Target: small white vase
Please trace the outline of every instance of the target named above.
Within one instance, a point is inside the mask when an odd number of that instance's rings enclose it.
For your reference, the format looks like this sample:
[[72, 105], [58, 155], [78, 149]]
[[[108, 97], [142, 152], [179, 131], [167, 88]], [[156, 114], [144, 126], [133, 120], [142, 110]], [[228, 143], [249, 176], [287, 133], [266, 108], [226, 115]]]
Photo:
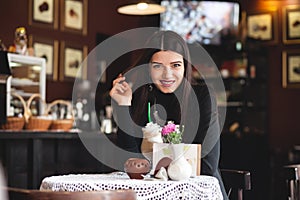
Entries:
[[168, 169], [167, 171], [170, 178], [170, 179], [178, 181], [190, 178], [192, 174], [192, 167], [189, 162], [185, 159], [184, 154], [184, 144], [182, 143], [180, 144], [171, 144], [171, 148], [173, 155], [173, 160], [168, 167]]

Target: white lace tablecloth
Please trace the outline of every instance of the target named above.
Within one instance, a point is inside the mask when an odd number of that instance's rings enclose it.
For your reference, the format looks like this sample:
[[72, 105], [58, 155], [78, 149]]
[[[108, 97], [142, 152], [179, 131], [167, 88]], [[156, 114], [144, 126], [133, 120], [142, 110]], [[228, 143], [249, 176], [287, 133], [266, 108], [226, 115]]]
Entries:
[[129, 179], [126, 173], [120, 172], [116, 172], [108, 174], [81, 174], [75, 175], [75, 174], [56, 176], [48, 177], [44, 178], [40, 186], [40, 190], [65, 191], [89, 191], [106, 190], [129, 189], [133, 189], [137, 194], [137, 199], [140, 200], [163, 200], [188, 199], [192, 200], [196, 199], [203, 200], [221, 200], [223, 199], [218, 180], [216, 178], [208, 176], [199, 176], [182, 181], [175, 181], [145, 180]]

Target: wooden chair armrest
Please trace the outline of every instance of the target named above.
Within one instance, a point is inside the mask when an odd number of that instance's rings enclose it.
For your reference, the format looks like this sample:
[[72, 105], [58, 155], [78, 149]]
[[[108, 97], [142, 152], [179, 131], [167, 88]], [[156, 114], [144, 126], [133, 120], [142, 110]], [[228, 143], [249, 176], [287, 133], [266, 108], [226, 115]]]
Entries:
[[251, 190], [251, 178], [250, 173], [249, 171], [237, 170], [224, 169], [220, 169], [221, 175], [223, 179], [224, 183], [227, 187], [246, 190]]

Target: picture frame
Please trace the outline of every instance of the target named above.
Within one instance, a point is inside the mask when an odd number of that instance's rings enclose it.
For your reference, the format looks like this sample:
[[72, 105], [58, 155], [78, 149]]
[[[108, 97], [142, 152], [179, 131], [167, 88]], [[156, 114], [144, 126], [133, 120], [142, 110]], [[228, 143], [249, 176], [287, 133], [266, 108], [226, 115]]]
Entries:
[[[61, 42], [60, 55], [60, 61], [61, 59], [60, 68], [60, 81], [71, 81], [75, 80], [75, 78], [87, 79], [87, 67], [85, 63], [83, 63], [84, 59], [87, 57], [88, 51], [88, 47], [85, 45], [81, 45], [64, 41]], [[78, 72], [79, 68], [82, 71]]]
[[278, 20], [277, 10], [267, 10], [265, 11], [261, 11], [249, 12], [247, 18], [247, 34], [248, 38], [254, 39], [264, 43], [267, 44], [276, 44], [278, 40], [278, 28], [277, 24]]
[[37, 57], [41, 57], [46, 59], [46, 76], [48, 80], [52, 80], [54, 81], [58, 80], [58, 68], [59, 44], [58, 40], [49, 39], [49, 38], [40, 37], [36, 37], [30, 34], [29, 39], [29, 46], [33, 48], [35, 56]]
[[29, 0], [29, 10], [28, 21], [29, 25], [37, 26], [40, 27], [58, 29], [58, 0]]
[[300, 5], [288, 5], [290, 6], [285, 6], [283, 9], [283, 43], [288, 44], [299, 44], [300, 42]]
[[81, 34], [83, 35], [87, 35], [87, 19], [88, 5], [88, 1], [86, 0], [61, 0], [61, 22], [60, 27], [62, 31], [64, 31]]
[[282, 56], [282, 87], [285, 88], [300, 88], [300, 49], [297, 49], [293, 50], [283, 51]]

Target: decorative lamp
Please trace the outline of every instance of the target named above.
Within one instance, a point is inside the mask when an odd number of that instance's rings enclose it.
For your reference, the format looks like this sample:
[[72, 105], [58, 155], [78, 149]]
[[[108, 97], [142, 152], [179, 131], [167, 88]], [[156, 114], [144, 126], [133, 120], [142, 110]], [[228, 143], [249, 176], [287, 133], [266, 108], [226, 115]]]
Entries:
[[150, 15], [159, 14], [165, 11], [165, 7], [162, 6], [158, 4], [156, 4], [152, 2], [147, 1], [143, 1], [136, 4], [125, 5], [120, 7], [117, 9], [118, 13], [130, 15]]

